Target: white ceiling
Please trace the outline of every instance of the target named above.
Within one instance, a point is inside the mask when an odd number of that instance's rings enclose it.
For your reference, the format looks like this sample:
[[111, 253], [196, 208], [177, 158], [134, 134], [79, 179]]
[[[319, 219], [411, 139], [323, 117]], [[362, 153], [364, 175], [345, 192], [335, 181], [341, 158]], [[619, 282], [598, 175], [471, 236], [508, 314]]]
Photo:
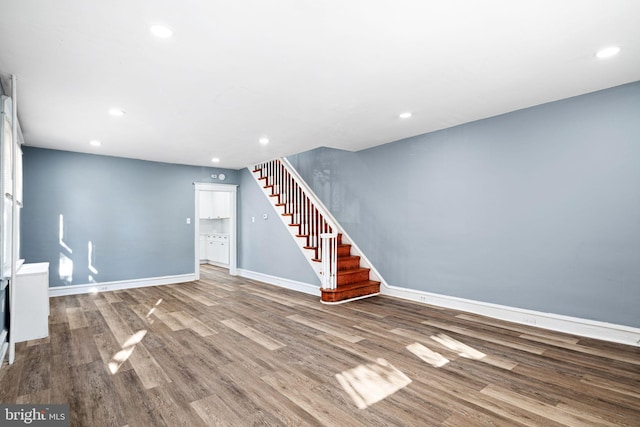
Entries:
[[[323, 146], [357, 150], [534, 105], [640, 80], [640, 1], [636, 0], [270, 0], [181, 0], [121, 0], [99, 1], [75, 0], [0, 0], [0, 73], [17, 75], [19, 117], [27, 145], [176, 163], [212, 166], [211, 157], [220, 157], [219, 167], [241, 168], [255, 162]], [[175, 30], [172, 39], [159, 39], [148, 33], [149, 24], [163, 23]], [[623, 48], [617, 57], [604, 61], [594, 58], [595, 51], [612, 43]], [[127, 111], [123, 117], [112, 117], [106, 112], [114, 106]], [[398, 119], [399, 112], [413, 111], [412, 119]], [[89, 146], [90, 139], [102, 140], [102, 147]], [[257, 142], [263, 135], [271, 140], [266, 147]]]

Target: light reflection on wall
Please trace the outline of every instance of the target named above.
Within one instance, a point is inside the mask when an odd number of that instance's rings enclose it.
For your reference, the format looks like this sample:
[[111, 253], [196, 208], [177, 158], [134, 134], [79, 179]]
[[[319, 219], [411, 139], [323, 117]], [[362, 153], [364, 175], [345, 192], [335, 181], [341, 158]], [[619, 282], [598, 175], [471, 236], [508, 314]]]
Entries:
[[64, 249], [70, 254], [74, 253], [73, 252], [71, 248], [64, 242], [64, 218], [63, 214], [59, 214], [59, 245]]
[[60, 213], [59, 218], [59, 243], [61, 250], [59, 254], [59, 258], [58, 273], [60, 278], [64, 283], [68, 285], [72, 284], [73, 280], [73, 260], [67, 255], [71, 255], [73, 252], [71, 248], [65, 243], [64, 238], [64, 215]]
[[59, 268], [58, 270], [60, 279], [68, 285], [72, 284], [73, 278], [73, 261], [67, 256], [61, 252], [59, 255]]
[[95, 259], [95, 246], [91, 240], [88, 243], [88, 269], [91, 273], [88, 277], [89, 283], [97, 283], [95, 278], [98, 274], [98, 270], [94, 267]]

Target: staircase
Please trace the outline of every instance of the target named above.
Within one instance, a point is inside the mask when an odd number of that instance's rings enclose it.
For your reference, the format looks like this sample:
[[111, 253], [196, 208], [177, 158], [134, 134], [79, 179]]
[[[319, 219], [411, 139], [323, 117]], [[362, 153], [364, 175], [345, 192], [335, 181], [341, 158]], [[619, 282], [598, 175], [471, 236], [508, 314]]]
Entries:
[[364, 265], [360, 255], [352, 253], [352, 245], [343, 241], [345, 235], [336, 222], [290, 166], [280, 159], [276, 159], [256, 165], [253, 170], [253, 175], [275, 208], [322, 283], [321, 290], [321, 302], [328, 304], [336, 304], [380, 294], [380, 281], [370, 279], [371, 269]]

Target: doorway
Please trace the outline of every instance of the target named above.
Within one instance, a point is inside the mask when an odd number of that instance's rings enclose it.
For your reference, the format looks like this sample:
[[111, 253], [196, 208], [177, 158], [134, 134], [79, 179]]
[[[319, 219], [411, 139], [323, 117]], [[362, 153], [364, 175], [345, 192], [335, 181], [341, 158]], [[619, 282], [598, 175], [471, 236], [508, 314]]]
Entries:
[[[211, 236], [213, 231], [217, 231], [215, 244], [228, 245], [228, 267], [230, 275], [237, 275], [237, 185], [229, 184], [198, 183], [194, 183], [195, 197], [194, 240], [195, 257], [194, 265], [196, 280], [200, 279], [201, 248], [200, 248], [201, 236]], [[220, 214], [220, 205], [214, 207], [214, 200], [220, 201], [224, 200], [228, 205], [228, 210], [223, 209], [224, 213]], [[211, 196], [211, 204], [209, 207], [206, 197], [203, 206], [203, 196]], [[227, 236], [227, 241], [220, 236]], [[218, 262], [213, 265], [220, 265]], [[218, 242], [218, 238], [223, 239]]]

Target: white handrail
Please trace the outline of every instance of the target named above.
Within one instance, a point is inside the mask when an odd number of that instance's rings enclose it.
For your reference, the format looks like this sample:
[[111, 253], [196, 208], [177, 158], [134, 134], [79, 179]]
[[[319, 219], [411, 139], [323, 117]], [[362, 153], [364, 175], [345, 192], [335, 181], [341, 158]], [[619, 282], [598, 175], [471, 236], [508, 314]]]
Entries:
[[308, 186], [305, 180], [301, 177], [285, 156], [279, 159], [282, 164], [307, 196], [316, 207], [321, 215], [322, 215], [333, 230], [339, 230], [338, 223], [337, 221], [319, 198], [315, 194], [313, 190]]

